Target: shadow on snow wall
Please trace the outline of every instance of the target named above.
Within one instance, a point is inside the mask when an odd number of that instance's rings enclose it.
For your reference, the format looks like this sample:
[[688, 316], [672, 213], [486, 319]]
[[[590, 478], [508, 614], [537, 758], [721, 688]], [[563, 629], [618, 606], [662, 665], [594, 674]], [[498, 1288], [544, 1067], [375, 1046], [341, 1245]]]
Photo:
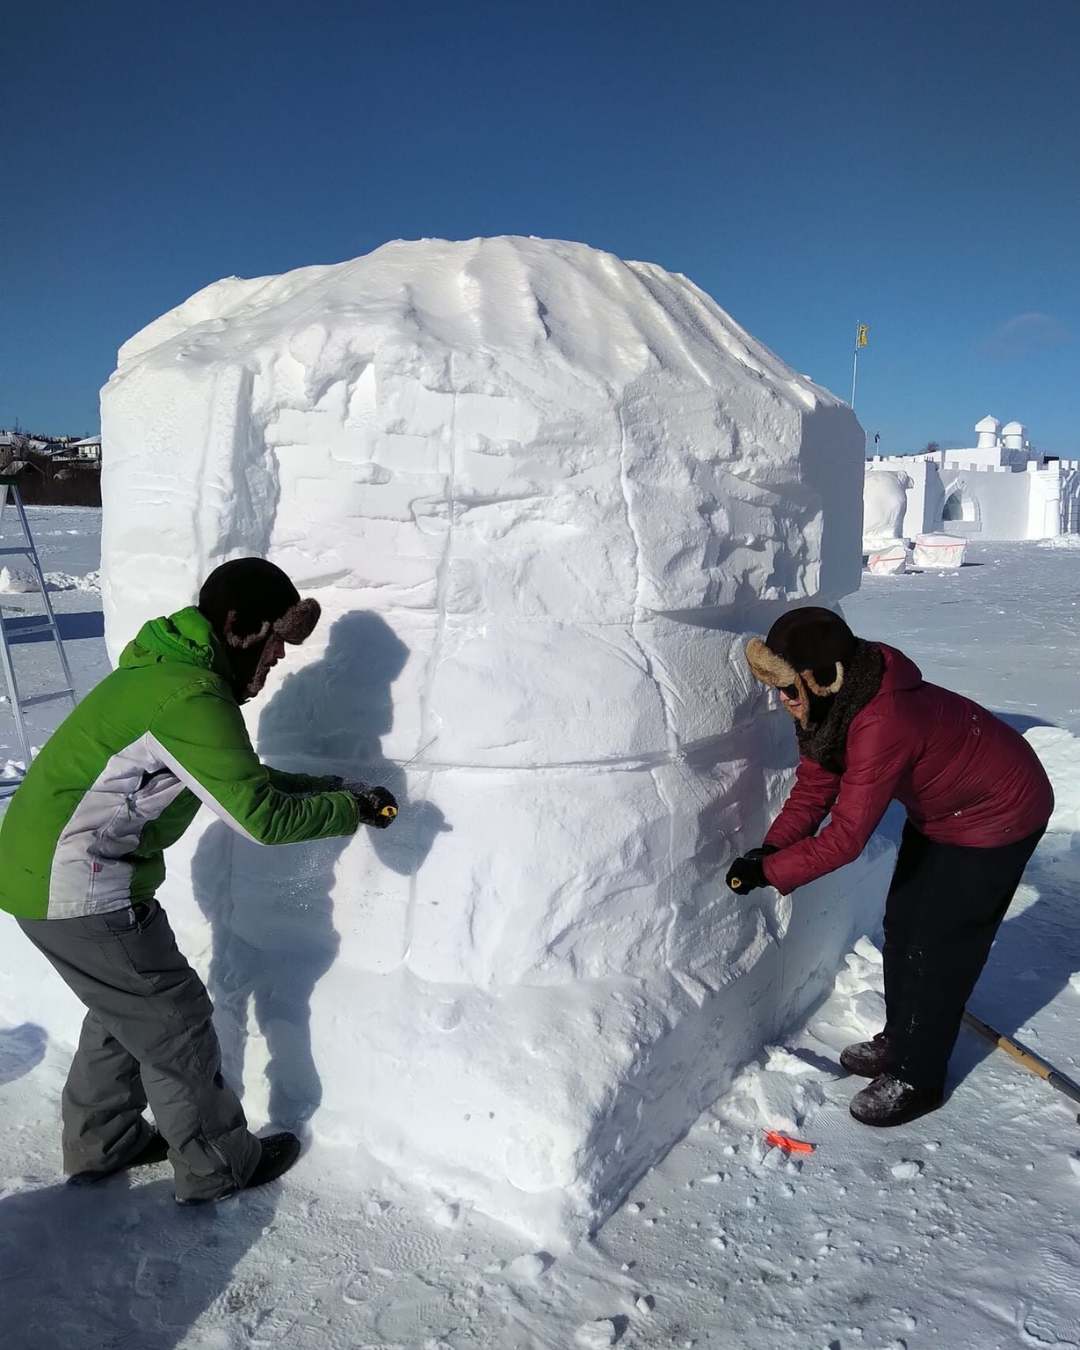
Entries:
[[[268, 1048], [269, 1118], [276, 1124], [300, 1130], [319, 1107], [323, 1091], [311, 1047], [310, 1000], [315, 986], [336, 959], [341, 941], [334, 925], [332, 894], [338, 862], [349, 841], [346, 837], [267, 849], [249, 842], [222, 823], [214, 823], [200, 841], [191, 867], [195, 898], [212, 927], [212, 957], [209, 979], [226, 1076], [242, 1091], [250, 1006]], [[381, 739], [393, 726], [392, 685], [404, 666], [409, 650], [379, 615], [361, 610], [340, 618], [332, 627], [324, 657], [285, 679], [260, 718], [258, 741], [261, 757], [277, 768], [317, 774], [337, 774], [385, 786], [399, 799], [400, 817], [388, 831], [362, 830], [382, 864], [400, 875], [413, 875], [425, 863], [437, 833], [449, 828], [437, 807], [426, 801], [410, 804], [405, 772], [382, 754]]]

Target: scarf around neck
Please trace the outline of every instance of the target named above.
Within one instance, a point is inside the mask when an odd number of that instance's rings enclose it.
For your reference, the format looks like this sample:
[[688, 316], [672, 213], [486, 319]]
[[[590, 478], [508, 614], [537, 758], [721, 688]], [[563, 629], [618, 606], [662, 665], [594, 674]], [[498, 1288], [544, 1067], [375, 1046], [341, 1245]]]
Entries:
[[832, 773], [840, 774], [844, 772], [847, 735], [853, 720], [879, 691], [885, 668], [884, 655], [876, 644], [858, 639], [853, 660], [845, 666], [843, 684], [838, 693], [829, 700], [823, 717], [818, 720], [812, 718], [805, 729], [797, 725], [796, 730], [800, 753]]

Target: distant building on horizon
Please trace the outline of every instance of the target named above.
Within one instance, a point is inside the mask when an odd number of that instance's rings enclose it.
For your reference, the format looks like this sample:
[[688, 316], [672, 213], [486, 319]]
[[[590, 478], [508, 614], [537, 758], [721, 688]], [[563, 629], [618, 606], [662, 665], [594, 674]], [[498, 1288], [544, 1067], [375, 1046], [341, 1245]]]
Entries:
[[1023, 424], [1015, 420], [1002, 425], [996, 417], [987, 416], [975, 425], [976, 443], [973, 447], [948, 449], [914, 455], [872, 456], [866, 462], [866, 475], [885, 473], [906, 475], [907, 510], [903, 521], [903, 537], [913, 538], [922, 533], [945, 533], [992, 540], [1016, 540], [1055, 537], [1080, 532], [1080, 460], [1041, 454], [1033, 448]]
[[65, 450], [82, 462], [100, 462], [102, 441], [101, 434], [68, 443]]
[[73, 505], [100, 506], [101, 452], [101, 435], [83, 438], [67, 437], [52, 439], [17, 431], [0, 429], [0, 472], [14, 480], [26, 505]]

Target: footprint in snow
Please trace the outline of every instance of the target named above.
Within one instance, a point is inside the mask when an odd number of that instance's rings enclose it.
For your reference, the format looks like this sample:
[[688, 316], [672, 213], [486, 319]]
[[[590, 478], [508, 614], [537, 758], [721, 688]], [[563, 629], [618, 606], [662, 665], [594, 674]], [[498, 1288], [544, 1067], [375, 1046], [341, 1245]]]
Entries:
[[387, 1291], [376, 1303], [374, 1310], [374, 1326], [379, 1335], [390, 1341], [414, 1345], [426, 1338], [438, 1339], [451, 1333], [460, 1319], [448, 1290], [438, 1285], [431, 1284], [414, 1275]]

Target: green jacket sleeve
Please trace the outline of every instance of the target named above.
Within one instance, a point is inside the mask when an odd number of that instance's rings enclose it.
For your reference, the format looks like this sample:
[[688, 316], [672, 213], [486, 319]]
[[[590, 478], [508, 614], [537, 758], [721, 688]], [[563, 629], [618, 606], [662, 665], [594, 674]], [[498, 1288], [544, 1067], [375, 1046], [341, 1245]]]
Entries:
[[266, 767], [273, 787], [283, 792], [294, 794], [306, 794], [341, 790], [342, 779], [330, 776], [315, 776], [287, 772], [268, 765]]
[[239, 706], [225, 693], [203, 684], [186, 691], [163, 705], [151, 720], [149, 734], [156, 750], [186, 786], [230, 826], [259, 844], [278, 845], [353, 834], [359, 825], [359, 812], [355, 799], [345, 791], [330, 791], [301, 795], [276, 787], [272, 774], [254, 752]]

